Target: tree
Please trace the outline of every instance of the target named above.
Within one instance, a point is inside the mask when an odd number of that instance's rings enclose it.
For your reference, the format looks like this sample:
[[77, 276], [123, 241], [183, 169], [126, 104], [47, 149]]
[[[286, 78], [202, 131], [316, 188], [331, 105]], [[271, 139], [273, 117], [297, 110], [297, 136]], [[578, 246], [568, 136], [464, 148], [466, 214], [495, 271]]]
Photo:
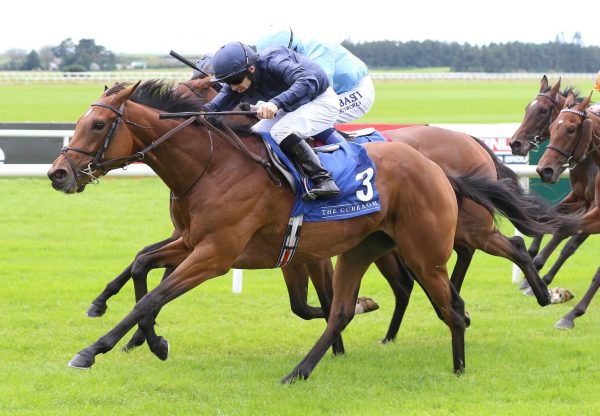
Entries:
[[41, 69], [41, 65], [40, 58], [38, 54], [35, 50], [30, 50], [32, 51], [28, 54], [26, 59], [20, 69], [25, 70], [34, 70]]

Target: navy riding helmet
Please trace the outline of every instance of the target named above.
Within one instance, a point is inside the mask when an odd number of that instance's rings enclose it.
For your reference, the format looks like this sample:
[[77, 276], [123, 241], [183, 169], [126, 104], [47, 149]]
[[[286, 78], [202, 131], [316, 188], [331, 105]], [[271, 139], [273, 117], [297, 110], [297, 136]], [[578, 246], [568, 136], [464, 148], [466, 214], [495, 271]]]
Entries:
[[256, 62], [258, 55], [248, 46], [240, 42], [230, 42], [220, 48], [214, 55], [213, 63], [214, 77], [210, 80], [213, 82], [229, 82], [234, 79], [238, 78], [247, 71], [248, 67], [252, 65]]

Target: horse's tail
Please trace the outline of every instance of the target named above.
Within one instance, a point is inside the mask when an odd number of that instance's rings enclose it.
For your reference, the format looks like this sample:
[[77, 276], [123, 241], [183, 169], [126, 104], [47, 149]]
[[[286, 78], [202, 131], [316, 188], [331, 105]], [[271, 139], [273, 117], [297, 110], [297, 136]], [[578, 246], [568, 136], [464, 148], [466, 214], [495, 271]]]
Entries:
[[447, 175], [460, 203], [462, 198], [468, 198], [485, 207], [492, 215], [499, 214], [509, 219], [518, 230], [525, 235], [534, 236], [542, 234], [553, 234], [558, 232], [570, 235], [577, 234], [582, 214], [563, 214], [556, 211], [542, 198], [534, 194], [515, 190], [512, 186], [511, 181], [507, 178], [495, 181], [479, 174], [469, 174], [460, 176]]
[[508, 180], [512, 188], [513, 184], [516, 189], [522, 189], [519, 179], [518, 175], [511, 169], [505, 165], [501, 159], [493, 152], [493, 150], [486, 145], [485, 142], [478, 138], [471, 136], [473, 140], [474, 140], [489, 154], [493, 161], [497, 174], [497, 179], [501, 180], [504, 179]]

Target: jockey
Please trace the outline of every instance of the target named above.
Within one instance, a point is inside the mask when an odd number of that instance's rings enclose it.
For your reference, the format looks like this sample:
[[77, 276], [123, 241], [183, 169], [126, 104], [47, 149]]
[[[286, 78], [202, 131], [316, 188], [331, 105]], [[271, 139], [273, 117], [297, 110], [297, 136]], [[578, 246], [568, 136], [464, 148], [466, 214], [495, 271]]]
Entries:
[[[600, 114], [600, 101], [589, 107], [589, 110], [595, 113]], [[599, 91], [600, 91], [600, 70], [597, 74], [595, 82], [594, 90]]]
[[[339, 99], [339, 113], [336, 123], [346, 123], [361, 117], [367, 113], [373, 105], [375, 97], [375, 89], [366, 64], [341, 45], [322, 43], [315, 40], [306, 40], [302, 42], [290, 27], [276, 28], [256, 42], [256, 48], [259, 53], [272, 46], [283, 46], [287, 47], [319, 64], [325, 71], [333, 88]], [[331, 144], [345, 139], [333, 128], [314, 137], [327, 144]]]
[[337, 96], [331, 87], [324, 71], [312, 61], [284, 47], [270, 48], [259, 55], [248, 46], [239, 42], [232, 42], [223, 46], [215, 53], [213, 61], [214, 76], [210, 81], [226, 83], [224, 87], [212, 101], [205, 106], [207, 111], [226, 111], [233, 108], [242, 101], [258, 103], [257, 115], [261, 120], [251, 128], [257, 132], [269, 132], [284, 153], [294, 162], [300, 165], [315, 187], [309, 191], [317, 197], [331, 197], [339, 194], [339, 189], [331, 177], [305, 139], [331, 127], [338, 116]]

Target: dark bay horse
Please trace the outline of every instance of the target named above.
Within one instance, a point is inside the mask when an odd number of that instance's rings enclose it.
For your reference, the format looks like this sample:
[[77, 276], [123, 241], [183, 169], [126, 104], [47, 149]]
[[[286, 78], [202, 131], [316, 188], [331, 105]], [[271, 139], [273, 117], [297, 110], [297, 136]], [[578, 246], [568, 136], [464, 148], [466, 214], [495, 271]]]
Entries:
[[[563, 171], [568, 167], [572, 169], [584, 160], [589, 159], [598, 167], [600, 163], [600, 117], [587, 109], [592, 95], [578, 102], [572, 94], [567, 97], [564, 107], [550, 128], [550, 142], [546, 151], [538, 163], [537, 170], [543, 182], [550, 183], [555, 183]], [[561, 329], [569, 329], [574, 327], [574, 320], [584, 314], [590, 302], [600, 286], [600, 267], [593, 278], [590, 286], [580, 302], [554, 325]], [[600, 234], [600, 214], [598, 200], [600, 193], [600, 176], [595, 177], [595, 204], [583, 217], [579, 232], [587, 234]]]
[[[565, 103], [568, 95], [572, 93], [576, 101], [581, 101], [577, 91], [570, 87], [560, 90], [561, 83], [560, 79], [550, 88], [547, 77], [543, 76], [541, 80], [539, 93], [526, 107], [524, 119], [510, 140], [510, 144], [513, 154], [525, 156], [533, 149], [537, 149], [538, 145], [550, 137], [550, 125], [558, 116]], [[587, 211], [595, 206], [595, 178], [598, 172], [598, 168], [589, 158], [575, 165], [569, 172], [571, 191], [558, 205], [557, 209], [564, 213], [577, 212], [583, 210]], [[560, 233], [555, 233], [538, 255], [543, 235], [535, 237], [529, 249], [530, 254], [533, 258], [533, 265], [540, 271], [552, 253], [563, 240], [570, 236]], [[571, 237], [561, 252], [557, 260], [542, 278], [546, 284], [550, 284], [559, 270], [566, 261], [587, 238], [589, 234], [582, 233]], [[526, 279], [520, 289], [526, 289], [529, 285]]]
[[[539, 284], [539, 278], [525, 249], [523, 240], [519, 237], [507, 238], [496, 229], [492, 215], [483, 207], [468, 200], [460, 207], [458, 229], [454, 248], [459, 256], [452, 274], [452, 283], [459, 292], [474, 250], [479, 249], [491, 254], [507, 258], [521, 268], [527, 280], [532, 282], [539, 305], [564, 302], [572, 297], [568, 291], [557, 288], [550, 293], [544, 284]], [[405, 143], [418, 150], [443, 168], [446, 173], [457, 175], [477, 171], [493, 180], [497, 178], [511, 180], [518, 186], [517, 178], [484, 144], [463, 133], [427, 126], [420, 126], [386, 132], [393, 140]], [[333, 270], [330, 259], [310, 264], [291, 265], [282, 269], [289, 293], [292, 310], [303, 319], [324, 318], [323, 309], [312, 307], [306, 303], [309, 274], [318, 294], [325, 292], [325, 301], [331, 297], [328, 283]], [[401, 260], [395, 254], [388, 254], [376, 260], [376, 264], [394, 292], [396, 303], [391, 322], [383, 342], [388, 342], [396, 338], [413, 287], [412, 281]], [[101, 316], [106, 309], [106, 300], [119, 291], [131, 274], [132, 264], [93, 301], [87, 314], [91, 316]], [[189, 95], [199, 97], [203, 102], [216, 94], [206, 78], [187, 81], [184, 88], [177, 88], [183, 97]], [[529, 212], [530, 219], [517, 224], [527, 235], [535, 232], [537, 226], [531, 217], [539, 217], [540, 212]], [[145, 256], [138, 260], [137, 274], [146, 275], [149, 269], [157, 266], [148, 264]], [[125, 351], [144, 342], [143, 334], [138, 330], [132, 339], [126, 344]], [[527, 206], [536, 206], [538, 211], [544, 210], [543, 202], [520, 197], [519, 204]], [[360, 299], [356, 311], [375, 308], [369, 298]], [[170, 239], [148, 247], [142, 251], [142, 255], [169, 243]], [[248, 119], [237, 117], [237, 122], [244, 123]]]

